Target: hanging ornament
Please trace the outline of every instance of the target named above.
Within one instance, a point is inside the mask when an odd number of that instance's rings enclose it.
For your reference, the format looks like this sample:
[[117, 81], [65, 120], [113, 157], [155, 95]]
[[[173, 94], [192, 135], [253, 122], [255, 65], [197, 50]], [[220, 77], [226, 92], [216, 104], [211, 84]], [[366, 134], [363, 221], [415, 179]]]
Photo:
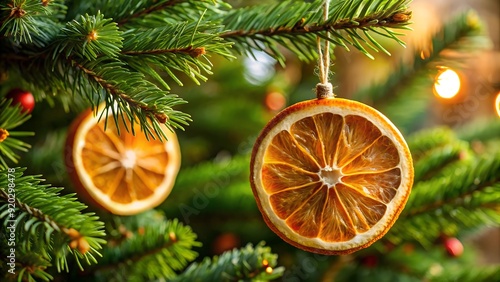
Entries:
[[[140, 129], [140, 125], [136, 121], [133, 131], [130, 124], [125, 125], [124, 120], [120, 119], [113, 123], [112, 110], [100, 119], [93, 115], [92, 111], [88, 110], [80, 115], [71, 125], [66, 142], [66, 166], [78, 194], [87, 202], [117, 215], [133, 215], [153, 208], [162, 203], [170, 193], [180, 167], [180, 150], [176, 135], [163, 124], [159, 126], [166, 136], [168, 140], [148, 140]], [[103, 112], [103, 105], [98, 111]]]
[[8, 99], [12, 99], [12, 105], [20, 105], [22, 108], [22, 112], [29, 114], [31, 113], [34, 108], [35, 104], [35, 100], [32, 94], [28, 91], [23, 90], [18, 88], [14, 88], [7, 93], [6, 98]]
[[[359, 102], [334, 97], [328, 75], [330, 62], [328, 41], [323, 45], [318, 37], [319, 66], [321, 83], [316, 86], [317, 98], [295, 104], [278, 113], [264, 128], [255, 142], [251, 158], [250, 182], [259, 209], [267, 225], [284, 240], [294, 246], [308, 251], [323, 254], [347, 254], [367, 247], [383, 236], [392, 226], [403, 209], [410, 194], [414, 175], [411, 155], [403, 136], [390, 120], [373, 108]], [[326, 0], [324, 17], [328, 19], [328, 2]]]

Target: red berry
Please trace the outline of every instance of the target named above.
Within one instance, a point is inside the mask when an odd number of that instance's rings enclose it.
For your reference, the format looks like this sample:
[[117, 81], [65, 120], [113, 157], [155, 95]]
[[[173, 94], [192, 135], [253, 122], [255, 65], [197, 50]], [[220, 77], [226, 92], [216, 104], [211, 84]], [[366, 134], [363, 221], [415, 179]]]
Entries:
[[31, 113], [34, 108], [35, 104], [35, 100], [33, 96], [30, 92], [17, 88], [16, 88], [9, 91], [6, 96], [7, 99], [12, 99], [12, 105], [17, 105], [17, 104], [21, 105], [22, 108], [22, 112], [29, 113], [27, 114]]
[[362, 265], [368, 268], [372, 268], [376, 266], [377, 266], [378, 262], [378, 257], [374, 255], [368, 255], [366, 256], [361, 258], [361, 261]]
[[452, 257], [459, 257], [463, 252], [464, 248], [461, 242], [456, 238], [452, 238], [454, 237], [445, 239], [444, 244], [446, 250], [448, 254]]

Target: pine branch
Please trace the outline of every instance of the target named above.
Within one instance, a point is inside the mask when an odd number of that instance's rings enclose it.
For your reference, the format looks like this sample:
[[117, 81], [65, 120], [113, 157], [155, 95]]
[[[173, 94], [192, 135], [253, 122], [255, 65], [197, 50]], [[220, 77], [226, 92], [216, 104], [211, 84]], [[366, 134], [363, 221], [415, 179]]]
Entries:
[[177, 271], [183, 269], [188, 263], [196, 258], [197, 254], [192, 248], [200, 245], [190, 227], [182, 225], [178, 220], [166, 220], [163, 215], [157, 212], [151, 211], [137, 216], [124, 218], [115, 217], [115, 226], [108, 232], [113, 236], [103, 251], [103, 256], [98, 265], [85, 271], [84, 276], [91, 275], [99, 281], [146, 281], [162, 278], [172, 279]]
[[26, 152], [31, 146], [28, 144], [16, 138], [16, 137], [27, 136], [32, 136], [33, 132], [21, 132], [12, 130], [27, 121], [31, 116], [22, 112], [22, 107], [11, 105], [12, 100], [2, 100], [0, 103], [0, 170], [5, 170], [8, 166], [6, 159], [7, 159], [16, 164], [21, 157], [14, 151], [22, 151]]
[[449, 63], [456, 62], [456, 58], [448, 61], [444, 55], [444, 50], [453, 50], [458, 51], [463, 55], [467, 54], [470, 56], [472, 51], [476, 52], [485, 48], [485, 40], [488, 40], [483, 35], [483, 26], [475, 13], [470, 11], [458, 15], [448, 22], [443, 25], [441, 29], [432, 36], [430, 46], [425, 46], [425, 52], [421, 50], [415, 51], [414, 57], [411, 63], [401, 62], [394, 72], [382, 83], [361, 90], [353, 96], [357, 99], [370, 99], [375, 105], [382, 103], [390, 97], [396, 95], [405, 96], [400, 90], [404, 89], [411, 82], [416, 85], [422, 85], [419, 77], [428, 75], [429, 69], [439, 65], [443, 65], [450, 66]]
[[166, 1], [159, 1], [159, 4], [158, 2], [153, 5], [146, 7], [141, 10], [139, 10], [139, 9], [126, 18], [123, 18], [117, 21], [118, 25], [123, 25], [130, 21], [134, 19], [143, 17], [152, 13], [163, 10], [167, 8], [181, 3], [187, 2], [190, 0], [168, 0]]
[[[95, 16], [81, 16], [79, 20], [70, 21], [54, 39], [49, 49], [43, 52], [20, 54], [13, 56], [2, 56], [7, 62], [9, 68], [13, 68], [28, 82], [34, 84], [45, 93], [45, 98], [52, 98], [46, 94], [57, 92], [62, 101], [66, 101], [65, 107], [74, 100], [69, 93], [85, 97], [95, 107], [104, 99], [107, 103], [106, 109], [111, 111], [111, 105], [118, 104], [118, 110], [112, 114], [116, 120], [125, 114], [131, 123], [139, 122], [146, 136], [164, 138], [158, 123], [166, 123], [169, 128], [181, 128], [190, 120], [188, 115], [171, 109], [185, 101], [160, 89], [147, 79], [152, 78], [168, 89], [168, 85], [158, 69], [167, 74], [182, 86], [181, 81], [174, 72], [179, 71], [185, 73], [196, 82], [207, 79], [201, 72], [211, 74], [211, 64], [207, 57], [211, 54], [218, 54], [232, 59], [228, 49], [232, 43], [222, 41], [216, 31], [221, 27], [201, 22], [202, 16], [196, 22], [175, 24], [163, 24], [163, 28], [132, 28], [124, 32], [119, 31], [115, 23], [99, 13]], [[41, 77], [45, 72], [52, 72], [54, 75]], [[103, 98], [105, 92], [112, 96]]]
[[49, 10], [41, 4], [41, 1], [35, 0], [13, 0], [8, 3], [4, 3], [0, 4], [0, 32], [6, 37], [12, 37], [15, 42], [26, 43], [33, 43], [32, 34], [41, 34], [44, 32], [43, 27], [44, 27], [43, 22], [37, 20], [40, 14], [48, 14]]
[[417, 244], [408, 241], [402, 244], [394, 245], [390, 250], [386, 250], [382, 252], [374, 252], [372, 247], [367, 250], [369, 256], [375, 257], [376, 265], [367, 264], [365, 260], [366, 256], [362, 254], [359, 255], [354, 263], [346, 266], [340, 274], [336, 277], [335, 281], [435, 281], [496, 281], [500, 268], [497, 266], [485, 266], [478, 262], [478, 255], [475, 251], [473, 245], [464, 245], [464, 251], [459, 257], [450, 257], [443, 245], [441, 241], [435, 241], [431, 248], [423, 248]]
[[68, 22], [52, 44], [53, 48], [52, 55], [53, 59], [63, 54], [66, 58], [77, 57], [91, 61], [96, 59], [101, 56], [106, 56], [110, 58], [116, 58], [122, 48], [122, 35], [117, 26], [111, 19], [105, 17], [98, 10], [97, 15], [91, 16], [87, 15], [81, 16], [79, 21], [75, 20]]
[[[20, 254], [17, 250], [14, 254], [15, 256], [15, 270], [11, 268], [10, 261], [0, 264], [0, 273], [4, 273], [0, 278], [3, 281], [20, 281], [17, 279], [22, 279], [22, 281], [49, 281], [53, 280], [53, 276], [47, 272], [49, 267], [51, 266], [50, 262], [47, 257], [44, 257], [34, 252], [28, 252]], [[0, 233], [0, 254], [3, 257], [14, 257], [10, 251], [12, 246], [8, 246], [8, 242], [3, 233]]]
[[221, 55], [227, 58], [233, 58], [229, 50], [231, 43], [222, 41], [217, 32], [218, 26], [208, 23], [201, 22], [203, 18], [196, 22], [172, 24], [163, 24], [161, 28], [141, 29], [131, 29], [124, 33], [124, 47], [121, 53], [121, 59], [126, 62], [133, 68], [139, 72], [147, 74], [161, 84], [167, 89], [171, 89], [163, 77], [157, 70], [161, 70], [180, 85], [184, 85], [174, 72], [181, 72], [191, 78], [195, 83], [200, 84], [199, 80], [206, 81], [207, 77], [202, 74], [204, 73], [211, 74], [211, 64], [207, 57], [211, 54], [216, 54]]
[[[461, 63], [467, 57], [471, 57], [479, 51], [491, 46], [489, 40], [484, 34], [483, 25], [474, 12], [470, 11], [461, 14], [445, 24], [432, 38], [431, 45], [426, 47], [425, 51], [420, 50], [416, 51], [412, 62], [401, 62], [384, 82], [361, 89], [353, 95], [353, 99], [367, 102], [384, 112], [404, 132], [410, 132], [418, 128], [419, 122], [429, 114], [429, 105], [433, 100], [432, 86], [434, 82], [434, 78], [439, 70], [437, 66], [445, 66], [460, 69], [464, 67]], [[462, 61], [455, 57], [446, 57], [450, 52], [444, 51], [455, 51], [453, 54], [462, 56]]]
[[460, 139], [472, 142], [473, 141], [489, 141], [499, 139], [500, 125], [500, 119], [493, 118], [495, 119], [475, 120], [463, 126], [457, 130], [457, 134], [460, 138]]
[[429, 152], [423, 157], [414, 163], [415, 172], [414, 179], [414, 183], [431, 179], [438, 173], [442, 170], [447, 166], [457, 161], [462, 160], [468, 158], [471, 154], [468, 143], [464, 141], [457, 141], [434, 149]]
[[[369, 57], [373, 58], [363, 45], [377, 52], [381, 51], [388, 53], [369, 33], [375, 33], [397, 41], [398, 43], [403, 44], [397, 37], [398, 34], [390, 29], [395, 28], [406, 28], [412, 13], [407, 10], [407, 1], [379, 1], [348, 0], [338, 2], [331, 7], [329, 20], [323, 21], [321, 10], [323, 1], [315, 1], [311, 3], [304, 3], [293, 1], [282, 1], [277, 4], [254, 7], [248, 7], [232, 10], [224, 18], [223, 23], [229, 31], [222, 33], [220, 37], [236, 42], [235, 49], [241, 53], [253, 49], [265, 51], [280, 62], [284, 64], [284, 56], [277, 46], [280, 45], [294, 52], [300, 59], [309, 61], [316, 59], [316, 37], [319, 36], [347, 49], [348, 43]], [[327, 31], [332, 33], [329, 37], [325, 36]]]
[[260, 243], [254, 247], [250, 244], [239, 250], [235, 249], [224, 253], [220, 256], [212, 259], [207, 258], [200, 263], [195, 263], [189, 266], [186, 271], [173, 279], [171, 281], [234, 281], [269, 281], [277, 279], [283, 275], [284, 268], [280, 267], [276, 267], [277, 263], [277, 255], [271, 253], [270, 247], [264, 247], [264, 243]]
[[105, 235], [102, 229], [103, 225], [94, 214], [80, 212], [87, 207], [76, 201], [75, 195], [60, 195], [61, 188], [52, 188], [47, 185], [40, 184], [41, 180], [36, 176], [22, 176], [25, 169], [17, 168], [0, 171], [0, 202], [4, 203], [0, 207], [0, 216], [3, 220], [4, 226], [13, 227], [7, 232], [15, 233], [15, 241], [16, 250], [25, 254], [30, 251], [34, 251], [47, 260], [53, 262], [59, 271], [68, 270], [67, 256], [71, 254], [82, 269], [81, 260], [89, 264], [96, 262], [95, 255], [100, 255], [98, 251], [105, 242], [101, 237]]
[[452, 175], [446, 175], [427, 181], [423, 181], [416, 183], [404, 210], [399, 219], [386, 236], [389, 240], [395, 243], [405, 240], [416, 240], [424, 245], [428, 245], [442, 233], [453, 235], [460, 229], [468, 229], [486, 225], [500, 224], [500, 217], [498, 212], [500, 208], [500, 156], [489, 156], [485, 158], [481, 158], [462, 164]]
[[[101, 11], [106, 16], [114, 19], [121, 28], [138, 27], [138, 26], [151, 28], [166, 23], [176, 23], [182, 21], [196, 21], [205, 10], [217, 12], [220, 7], [228, 7], [227, 3], [217, 0], [151, 0], [137, 1], [119, 0], [110, 2], [105, 0], [95, 0], [91, 2], [79, 0], [80, 1], [72, 1], [70, 8], [71, 14], [67, 16], [71, 19], [80, 14], [92, 13], [97, 10]], [[121, 9], [115, 9], [118, 5]]]
[[430, 151], [439, 147], [441, 147], [457, 141], [455, 134], [450, 128], [444, 127], [437, 127], [439, 128], [426, 129], [413, 134], [409, 136], [407, 142], [412, 155], [414, 161], [418, 161], [419, 159], [423, 157]]
[[498, 281], [500, 278], [500, 266], [476, 266], [474, 267], [466, 267], [468, 268], [458, 267], [454, 268], [450, 271], [444, 271], [437, 275], [431, 276], [428, 281], [433, 282], [451, 282], [456, 281], [465, 282], [488, 281]]

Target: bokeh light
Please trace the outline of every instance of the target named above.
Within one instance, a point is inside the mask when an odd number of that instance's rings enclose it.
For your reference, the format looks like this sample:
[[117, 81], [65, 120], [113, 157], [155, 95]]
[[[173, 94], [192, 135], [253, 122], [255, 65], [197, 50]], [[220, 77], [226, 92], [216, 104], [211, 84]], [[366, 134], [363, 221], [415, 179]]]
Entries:
[[459, 75], [451, 69], [447, 69], [438, 74], [435, 81], [434, 86], [435, 93], [440, 97], [447, 99], [451, 99], [457, 95], [460, 89], [461, 83]]
[[495, 106], [496, 110], [498, 116], [500, 117], [500, 91], [497, 95], [495, 102]]
[[260, 51], [252, 51], [253, 56], [249, 56], [244, 58], [245, 73], [244, 74], [245, 79], [250, 83], [254, 85], [262, 85], [271, 79], [275, 73], [274, 67], [277, 61], [271, 57], [264, 52]]
[[271, 111], [278, 111], [282, 109], [286, 106], [286, 98], [283, 94], [279, 92], [274, 91], [269, 93], [268, 93], [265, 98], [265, 107]]

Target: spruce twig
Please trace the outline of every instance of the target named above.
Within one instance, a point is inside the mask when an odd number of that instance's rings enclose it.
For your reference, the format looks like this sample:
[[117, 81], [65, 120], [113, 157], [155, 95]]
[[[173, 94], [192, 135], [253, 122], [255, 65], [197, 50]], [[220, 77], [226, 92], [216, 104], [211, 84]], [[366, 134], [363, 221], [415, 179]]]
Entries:
[[[168, 220], [160, 213], [151, 211], [128, 218], [117, 218], [118, 231], [110, 231], [114, 238], [109, 239], [109, 243], [103, 250], [103, 257], [97, 265], [86, 270], [82, 275], [104, 278], [108, 281], [120, 281], [125, 280], [140, 281], [175, 277], [175, 272], [182, 269], [190, 262], [196, 258], [197, 253], [190, 248], [201, 245], [195, 241], [196, 236], [189, 227], [182, 224], [177, 220]], [[133, 264], [133, 269], [129, 266]]]
[[500, 186], [500, 158], [496, 156], [487, 156], [462, 163], [452, 174], [441, 175], [430, 180], [416, 183], [404, 210], [395, 224], [385, 237], [390, 241], [396, 243], [406, 240], [416, 240], [425, 246], [429, 246], [440, 234], [445, 233], [451, 235], [455, 234], [458, 230], [465, 230], [482, 226], [500, 224], [500, 218], [498, 211], [500, 207], [500, 200], [498, 193]]
[[[49, 261], [53, 262], [59, 271], [68, 269], [67, 255], [71, 253], [82, 269], [80, 260], [85, 260], [88, 264], [95, 263], [95, 255], [99, 256], [99, 250], [105, 242], [102, 238], [105, 234], [102, 230], [103, 225], [94, 214], [80, 212], [87, 207], [75, 200], [74, 195], [60, 195], [61, 188], [52, 188], [47, 185], [40, 185], [41, 181], [38, 176], [23, 176], [24, 168], [10, 168], [0, 172], [0, 212], [4, 226], [9, 221], [15, 222], [16, 230], [16, 245], [21, 253], [30, 251], [34, 251]], [[14, 201], [10, 200], [14, 197]]]
[[16, 164], [21, 157], [15, 151], [21, 151], [25, 152], [32, 146], [16, 138], [18, 137], [35, 135], [31, 132], [27, 132], [15, 131], [14, 129], [24, 123], [30, 118], [29, 114], [22, 112], [22, 107], [11, 105], [11, 100], [0, 101], [0, 170], [6, 169], [8, 167], [7, 163], [7, 159]]
[[[400, 44], [404, 44], [392, 29], [396, 28], [407, 29], [411, 15], [406, 6], [409, 1], [370, 1], [349, 0], [339, 2], [331, 6], [328, 20], [323, 20], [320, 11], [323, 1], [315, 1], [311, 3], [301, 3], [294, 1], [281, 1], [280, 3], [267, 6], [237, 9], [229, 12], [222, 22], [228, 30], [222, 33], [220, 37], [236, 42], [235, 49], [241, 53], [254, 49], [265, 51], [284, 65], [284, 56], [277, 46], [282, 46], [292, 51], [301, 59], [310, 61], [316, 59], [315, 41], [317, 36], [348, 49], [347, 44], [350, 44], [369, 57], [374, 58], [361, 44], [369, 45], [373, 50], [387, 52], [369, 33], [375, 32], [388, 38], [396, 40]], [[330, 32], [330, 36], [326, 36], [326, 31]], [[369, 36], [363, 37], [365, 33]]]
[[155, 12], [160, 11], [168, 7], [176, 5], [180, 3], [190, 2], [188, 1], [190, 0], [168, 0], [155, 4], [157, 5], [152, 5], [142, 10], [137, 11], [129, 16], [129, 17], [122, 19], [116, 22], [120, 26], [125, 24], [134, 19], [144, 17], [144, 16]]
[[200, 263], [195, 263], [189, 266], [186, 271], [175, 278], [171, 282], [186, 281], [264, 281], [270, 281], [283, 276], [284, 268], [280, 267], [276, 267], [277, 263], [277, 256], [271, 252], [270, 247], [265, 247], [263, 241], [255, 246], [248, 244], [240, 250], [236, 249], [224, 253], [220, 256], [212, 259], [207, 258]]

